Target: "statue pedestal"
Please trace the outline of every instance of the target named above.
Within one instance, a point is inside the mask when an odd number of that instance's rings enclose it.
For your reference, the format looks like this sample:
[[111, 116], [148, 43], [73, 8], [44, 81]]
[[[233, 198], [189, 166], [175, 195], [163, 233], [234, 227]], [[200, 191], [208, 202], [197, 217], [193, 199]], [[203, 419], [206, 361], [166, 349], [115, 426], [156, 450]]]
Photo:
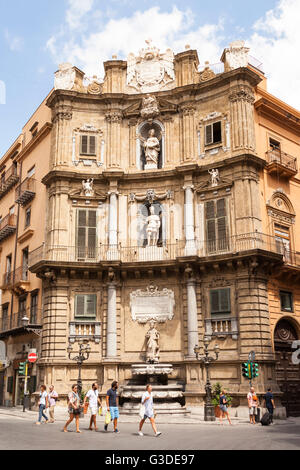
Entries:
[[144, 168], [145, 170], [149, 170], [158, 169], [157, 166], [157, 164], [155, 163], [147, 163]]
[[163, 258], [164, 253], [164, 249], [163, 247], [153, 246], [147, 246], [143, 248], [139, 248], [138, 253], [138, 257], [139, 261], [155, 261], [162, 260]]

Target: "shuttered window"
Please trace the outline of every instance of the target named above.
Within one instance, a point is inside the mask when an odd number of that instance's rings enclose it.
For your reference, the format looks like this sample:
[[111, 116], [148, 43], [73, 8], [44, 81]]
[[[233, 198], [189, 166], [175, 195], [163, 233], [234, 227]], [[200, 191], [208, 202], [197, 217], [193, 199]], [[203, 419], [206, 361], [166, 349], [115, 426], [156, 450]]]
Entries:
[[81, 135], [80, 138], [80, 154], [83, 155], [88, 155], [95, 156], [96, 154], [96, 136], [88, 135]]
[[77, 227], [77, 255], [78, 259], [91, 259], [96, 258], [96, 210], [88, 210], [82, 209], [78, 210]]
[[222, 142], [222, 136], [221, 121], [218, 121], [218, 122], [205, 126], [205, 145], [217, 144]]
[[211, 290], [210, 293], [210, 309], [211, 315], [228, 314], [232, 313], [231, 312], [230, 292], [230, 288], [225, 288], [227, 289], [219, 289]]
[[75, 296], [75, 318], [95, 318], [96, 316], [96, 312], [97, 298], [96, 294], [81, 294]]
[[212, 253], [222, 251], [227, 251], [229, 248], [228, 230], [227, 221], [226, 198], [206, 202], [205, 207], [206, 229], [207, 252]]

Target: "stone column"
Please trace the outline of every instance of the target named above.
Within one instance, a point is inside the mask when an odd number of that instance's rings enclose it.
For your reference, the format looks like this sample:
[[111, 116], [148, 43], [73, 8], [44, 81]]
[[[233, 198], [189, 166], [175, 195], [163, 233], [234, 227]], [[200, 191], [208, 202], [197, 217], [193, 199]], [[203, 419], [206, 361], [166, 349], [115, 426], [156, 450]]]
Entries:
[[191, 255], [195, 254], [196, 250], [195, 239], [195, 235], [194, 212], [194, 196], [193, 194], [194, 186], [191, 184], [184, 186], [185, 194], [184, 218], [184, 228], [185, 232], [186, 244], [185, 249], [186, 255]]
[[246, 149], [254, 151], [256, 147], [255, 142], [254, 119], [253, 105], [255, 101], [254, 94], [250, 86], [240, 85], [232, 89], [229, 95], [232, 131], [233, 150]]
[[112, 247], [116, 247], [118, 244], [118, 209], [117, 205], [118, 201], [118, 192], [111, 192], [107, 194], [110, 196], [109, 217], [109, 246]]
[[59, 106], [53, 119], [53, 123], [55, 127], [53, 147], [54, 154], [54, 158], [52, 160], [55, 166], [67, 165], [71, 156], [72, 140], [70, 129], [70, 122], [72, 119], [72, 111], [70, 107], [64, 106]]
[[109, 359], [116, 358], [117, 354], [117, 287], [115, 282], [110, 282], [108, 285], [108, 295], [107, 328], [107, 336], [106, 341], [107, 345], [106, 358]]
[[135, 119], [130, 119], [128, 124], [129, 128], [129, 168], [132, 169], [137, 169], [137, 132], [136, 128], [137, 124], [137, 120]]
[[187, 280], [187, 309], [188, 319], [187, 323], [188, 335], [188, 358], [195, 358], [194, 348], [198, 343], [198, 324], [197, 311], [196, 288], [196, 280], [192, 278]]
[[196, 130], [194, 120], [195, 109], [191, 104], [187, 104], [182, 106], [181, 110], [182, 112], [182, 127], [183, 149], [183, 162], [189, 162], [195, 159], [196, 155], [195, 146], [195, 138]]
[[113, 111], [107, 114], [106, 113], [108, 142], [107, 149], [108, 159], [107, 157], [108, 167], [111, 168], [120, 168], [121, 152], [121, 131], [122, 113], [118, 111]]

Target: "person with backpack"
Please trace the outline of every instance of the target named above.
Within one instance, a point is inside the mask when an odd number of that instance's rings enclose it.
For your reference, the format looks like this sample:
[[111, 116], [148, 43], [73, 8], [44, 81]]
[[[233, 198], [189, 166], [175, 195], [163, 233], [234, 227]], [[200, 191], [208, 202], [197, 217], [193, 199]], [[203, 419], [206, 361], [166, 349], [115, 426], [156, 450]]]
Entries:
[[221, 412], [220, 415], [220, 424], [224, 424], [223, 423], [222, 419], [227, 417], [229, 424], [232, 425], [232, 422], [231, 422], [228, 410], [228, 402], [226, 394], [226, 390], [222, 390], [220, 397], [219, 405], [220, 407]]
[[273, 424], [273, 417], [275, 406], [273, 394], [271, 388], [268, 388], [268, 390], [264, 398], [265, 398], [265, 405], [268, 411], [270, 416], [269, 420], [269, 424]]

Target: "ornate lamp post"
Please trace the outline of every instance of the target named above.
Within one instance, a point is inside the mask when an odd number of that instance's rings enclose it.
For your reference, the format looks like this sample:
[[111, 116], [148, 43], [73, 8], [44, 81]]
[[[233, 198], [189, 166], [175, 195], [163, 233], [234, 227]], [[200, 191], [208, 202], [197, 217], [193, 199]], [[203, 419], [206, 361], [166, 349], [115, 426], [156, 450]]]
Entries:
[[206, 392], [206, 398], [204, 410], [204, 421], [214, 421], [216, 420], [215, 416], [214, 407], [212, 404], [212, 389], [210, 381], [210, 375], [209, 371], [210, 363], [218, 360], [219, 352], [219, 347], [216, 343], [214, 350], [216, 358], [209, 356], [209, 352], [208, 349], [210, 341], [206, 336], [204, 339], [204, 354], [202, 357], [200, 354], [200, 349], [199, 345], [195, 346], [194, 350], [197, 360], [204, 364], [206, 369], [206, 375], [207, 379], [205, 388]]
[[73, 352], [73, 347], [70, 343], [67, 349], [69, 357], [69, 359], [77, 362], [78, 368], [78, 381], [77, 379], [78, 393], [79, 397], [81, 397], [82, 385], [81, 373], [82, 367], [83, 362], [89, 359], [91, 348], [89, 344], [86, 344], [80, 341], [79, 346], [79, 354], [74, 357], [71, 357], [71, 356]]

